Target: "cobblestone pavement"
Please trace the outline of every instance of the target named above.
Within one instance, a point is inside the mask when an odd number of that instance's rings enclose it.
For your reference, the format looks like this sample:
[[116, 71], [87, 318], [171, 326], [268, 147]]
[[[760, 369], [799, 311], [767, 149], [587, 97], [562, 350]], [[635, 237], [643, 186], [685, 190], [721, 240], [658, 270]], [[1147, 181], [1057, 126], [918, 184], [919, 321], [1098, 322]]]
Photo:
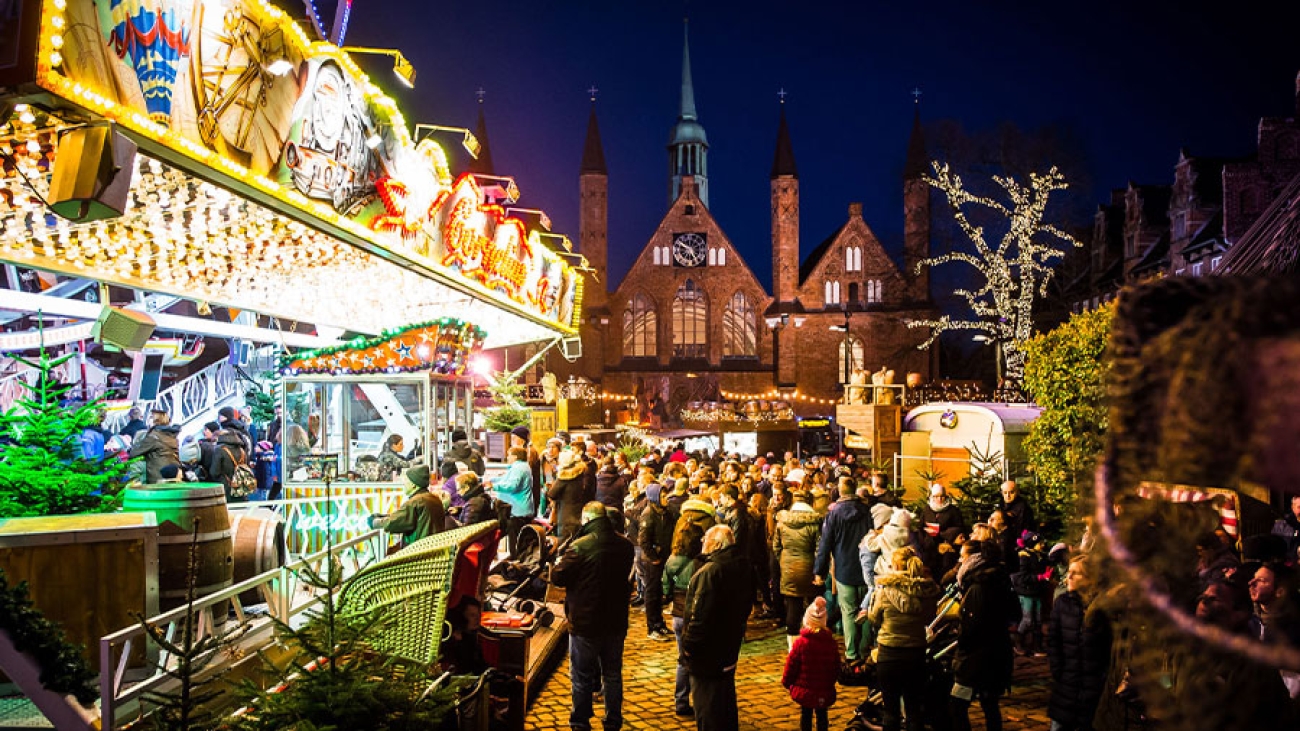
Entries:
[[[799, 729], [799, 712], [780, 682], [786, 650], [784, 630], [771, 621], [751, 620], [740, 658], [737, 681], [740, 729], [756, 731]], [[694, 721], [680, 718], [673, 713], [673, 691], [676, 656], [675, 643], [650, 641], [646, 636], [644, 614], [634, 608], [624, 656], [624, 730], [694, 729]], [[1017, 658], [1013, 691], [1002, 703], [1005, 731], [1047, 731], [1049, 724], [1046, 712], [1050, 681], [1046, 659]], [[565, 654], [531, 707], [525, 724], [528, 731], [566, 730], [571, 703], [567, 649], [559, 650]], [[830, 710], [830, 729], [843, 729], [857, 704], [865, 697], [865, 688], [841, 687], [839, 700]], [[983, 728], [983, 719], [977, 703], [970, 710], [974, 729]], [[603, 708], [597, 701], [593, 727], [598, 729]]]

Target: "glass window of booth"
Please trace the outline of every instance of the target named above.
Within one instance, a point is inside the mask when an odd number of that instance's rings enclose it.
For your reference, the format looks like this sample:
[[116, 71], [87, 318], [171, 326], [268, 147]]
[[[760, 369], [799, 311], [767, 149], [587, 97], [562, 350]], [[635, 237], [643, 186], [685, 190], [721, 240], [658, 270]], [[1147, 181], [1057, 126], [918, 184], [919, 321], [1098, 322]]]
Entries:
[[379, 379], [335, 377], [319, 379], [286, 379], [284, 386], [284, 435], [283, 440], [284, 478], [286, 483], [320, 480], [324, 464], [311, 455], [335, 455], [338, 480], [389, 481], [394, 476], [381, 474], [381, 458], [385, 450], [393, 451], [399, 459], [413, 463], [429, 462], [429, 382], [426, 376], [404, 378], [396, 377]]

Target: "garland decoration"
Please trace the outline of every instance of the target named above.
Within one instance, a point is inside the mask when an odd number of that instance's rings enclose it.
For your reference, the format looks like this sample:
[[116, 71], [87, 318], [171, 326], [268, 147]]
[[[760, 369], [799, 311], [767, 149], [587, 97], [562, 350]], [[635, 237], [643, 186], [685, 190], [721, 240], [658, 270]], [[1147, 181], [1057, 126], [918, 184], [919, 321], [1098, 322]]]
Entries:
[[469, 359], [481, 350], [487, 335], [483, 329], [458, 319], [448, 318], [383, 331], [380, 336], [370, 338], [358, 337], [344, 344], [283, 355], [281, 361], [281, 372], [285, 375], [314, 374], [342, 375], [347, 374], [404, 373], [430, 370], [438, 374], [459, 376], [465, 372]]

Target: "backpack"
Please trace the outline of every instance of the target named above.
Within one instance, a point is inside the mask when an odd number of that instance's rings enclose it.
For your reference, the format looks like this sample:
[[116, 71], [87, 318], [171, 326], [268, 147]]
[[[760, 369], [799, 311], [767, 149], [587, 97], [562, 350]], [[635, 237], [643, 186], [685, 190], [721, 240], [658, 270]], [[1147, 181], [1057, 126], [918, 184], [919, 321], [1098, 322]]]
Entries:
[[253, 493], [257, 488], [257, 483], [255, 475], [241, 454], [241, 459], [236, 459], [227, 446], [222, 448], [234, 465], [234, 470], [229, 479], [229, 485], [230, 497], [236, 499], [244, 498]]

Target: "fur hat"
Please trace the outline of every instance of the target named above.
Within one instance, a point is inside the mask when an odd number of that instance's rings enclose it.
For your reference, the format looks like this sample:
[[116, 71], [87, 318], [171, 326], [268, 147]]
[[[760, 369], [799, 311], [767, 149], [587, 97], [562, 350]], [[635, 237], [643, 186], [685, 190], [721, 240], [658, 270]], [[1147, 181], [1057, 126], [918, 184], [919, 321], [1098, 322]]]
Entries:
[[429, 467], [425, 465], [417, 465], [407, 470], [405, 474], [406, 479], [417, 488], [422, 489], [428, 489], [430, 482], [431, 476]]
[[906, 510], [895, 510], [892, 515], [889, 524], [901, 528], [910, 528], [913, 520], [911, 513]]
[[880, 529], [889, 523], [894, 512], [891, 506], [882, 503], [878, 503], [870, 508], [873, 524], [876, 529]]
[[558, 461], [558, 467], [561, 469], [566, 469], [574, 465], [580, 458], [580, 457], [577, 451], [572, 449], [566, 449], [559, 454]]
[[827, 605], [826, 601], [824, 597], [818, 596], [807, 608], [804, 614], [803, 621], [803, 626], [812, 629], [821, 630], [826, 629]]

